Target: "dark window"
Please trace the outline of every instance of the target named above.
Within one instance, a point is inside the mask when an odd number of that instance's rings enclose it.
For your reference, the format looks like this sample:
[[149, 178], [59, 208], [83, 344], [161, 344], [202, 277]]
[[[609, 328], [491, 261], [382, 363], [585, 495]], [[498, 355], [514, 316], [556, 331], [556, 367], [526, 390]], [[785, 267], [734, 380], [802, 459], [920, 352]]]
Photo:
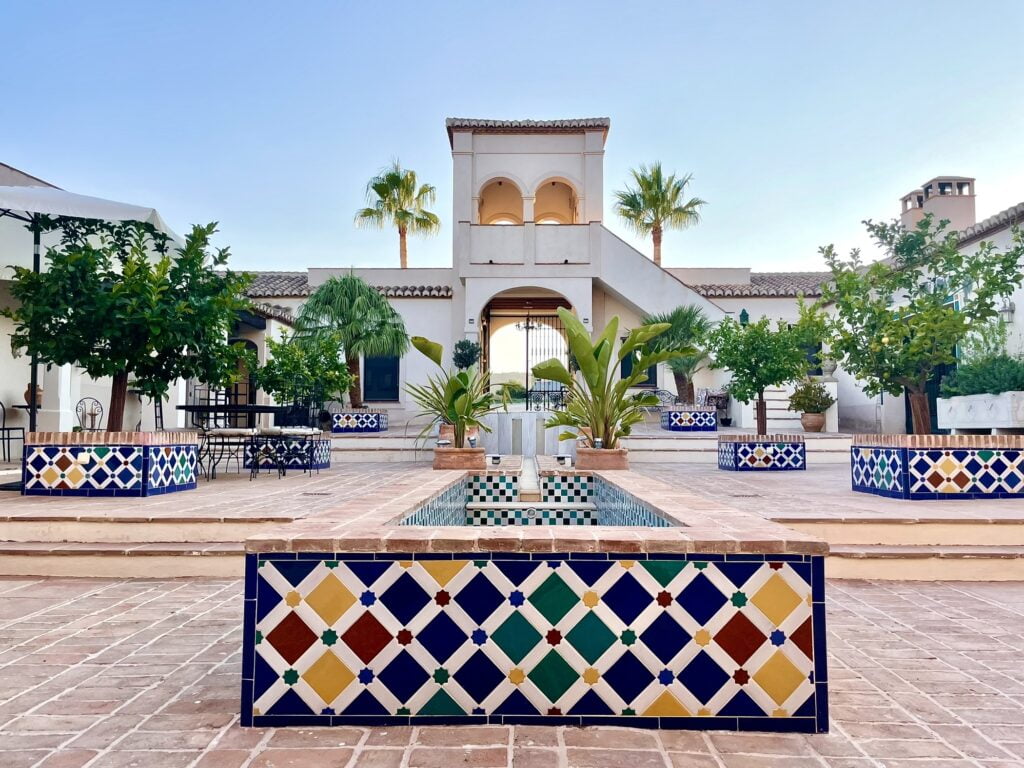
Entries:
[[[657, 366], [653, 365], [648, 368], [647, 375], [647, 380], [636, 386], [643, 388], [657, 388]], [[632, 375], [635, 358], [632, 356], [627, 356], [621, 361], [620, 370], [620, 377], [625, 378]]]
[[362, 383], [364, 401], [397, 401], [399, 397], [399, 357], [368, 357], [364, 359]]

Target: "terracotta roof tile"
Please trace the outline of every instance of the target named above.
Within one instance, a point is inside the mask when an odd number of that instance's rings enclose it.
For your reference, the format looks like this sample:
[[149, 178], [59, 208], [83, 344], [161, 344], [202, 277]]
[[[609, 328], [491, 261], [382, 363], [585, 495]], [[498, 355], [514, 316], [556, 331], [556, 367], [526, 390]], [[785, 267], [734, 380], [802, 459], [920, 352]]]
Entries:
[[960, 242], [965, 243], [976, 240], [1001, 229], [1024, 223], [1024, 202], [1021, 202], [981, 221], [972, 226], [966, 228], [959, 233]]
[[831, 272], [753, 272], [750, 276], [750, 283], [734, 284], [709, 284], [691, 285], [690, 287], [704, 297], [795, 297], [799, 295], [814, 297], [821, 295], [821, 285], [831, 277]]
[[[248, 271], [254, 278], [247, 292], [248, 297], [261, 299], [272, 298], [299, 298], [308, 296], [311, 291], [308, 281], [308, 274], [304, 272], [260, 271]], [[387, 298], [450, 298], [452, 294], [452, 287], [445, 285], [391, 285], [377, 287]]]

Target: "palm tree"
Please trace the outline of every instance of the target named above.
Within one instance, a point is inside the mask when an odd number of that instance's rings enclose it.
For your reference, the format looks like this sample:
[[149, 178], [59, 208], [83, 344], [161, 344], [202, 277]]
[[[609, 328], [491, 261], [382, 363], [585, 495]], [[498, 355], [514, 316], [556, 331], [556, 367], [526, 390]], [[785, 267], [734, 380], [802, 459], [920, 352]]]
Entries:
[[693, 376], [704, 367], [709, 358], [707, 352], [699, 348], [712, 328], [712, 324], [700, 307], [689, 305], [678, 307], [669, 312], [645, 315], [641, 323], [646, 325], [666, 323], [670, 325], [669, 330], [654, 339], [648, 346], [653, 351], [688, 348], [697, 350], [692, 354], [670, 359], [667, 363], [674, 376], [678, 397], [688, 403], [694, 403]]
[[440, 228], [440, 218], [424, 208], [435, 203], [436, 193], [434, 186], [427, 184], [417, 186], [416, 172], [402, 168], [396, 159], [390, 167], [384, 169], [368, 182], [366, 192], [368, 207], [360, 209], [355, 216], [355, 226], [368, 226], [382, 229], [387, 225], [393, 225], [398, 229], [400, 246], [400, 265], [402, 269], [408, 268], [407, 249], [407, 234], [435, 234]]
[[656, 265], [661, 266], [661, 242], [664, 228], [684, 229], [700, 222], [700, 208], [707, 203], [696, 196], [685, 201], [686, 188], [692, 177], [690, 173], [678, 179], [675, 174], [664, 176], [660, 162], [647, 167], [642, 165], [637, 169], [632, 169], [631, 173], [636, 186], [615, 192], [615, 211], [634, 231], [643, 236], [652, 235], [654, 248], [653, 260]]
[[317, 287], [302, 307], [296, 323], [298, 335], [329, 335], [336, 338], [352, 378], [349, 394], [352, 406], [357, 408], [363, 405], [360, 375], [360, 357], [401, 356], [408, 350], [409, 342], [402, 317], [379, 291], [354, 274], [332, 277]]

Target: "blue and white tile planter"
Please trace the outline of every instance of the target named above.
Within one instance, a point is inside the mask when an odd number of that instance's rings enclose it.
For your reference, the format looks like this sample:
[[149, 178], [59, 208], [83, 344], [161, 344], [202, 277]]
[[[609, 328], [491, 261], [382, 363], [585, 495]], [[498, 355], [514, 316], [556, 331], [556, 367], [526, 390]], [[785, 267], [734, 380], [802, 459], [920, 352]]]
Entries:
[[335, 434], [358, 433], [372, 433], [388, 431], [388, 413], [378, 411], [357, 411], [333, 413], [331, 432]]
[[683, 432], [717, 432], [717, 413], [714, 408], [693, 407], [673, 407], [662, 410], [661, 415], [661, 428], [665, 430]]
[[781, 471], [806, 469], [806, 448], [803, 436], [790, 434], [760, 435], [733, 434], [718, 436], [718, 469], [733, 471]]
[[1024, 436], [1008, 435], [860, 435], [854, 437], [851, 449], [851, 477], [853, 490], [893, 498], [911, 500], [948, 500], [1002, 498], [1018, 498], [1024, 496]]
[[[317, 470], [330, 468], [331, 446], [330, 439], [313, 438], [301, 436], [283, 436], [279, 437], [265, 437], [260, 439], [268, 441], [274, 454], [282, 452], [287, 456], [285, 469], [305, 469], [309, 468]], [[260, 458], [259, 469], [273, 469], [278, 467], [274, 456], [263, 453]], [[256, 449], [251, 442], [246, 446], [243, 464], [244, 468], [252, 469], [253, 454]], [[313, 455], [311, 467], [307, 465], [305, 456], [310, 440], [313, 444]]]
[[194, 489], [197, 481], [197, 435], [193, 432], [35, 432], [27, 435], [23, 455], [23, 495], [122, 497], [142, 497]]

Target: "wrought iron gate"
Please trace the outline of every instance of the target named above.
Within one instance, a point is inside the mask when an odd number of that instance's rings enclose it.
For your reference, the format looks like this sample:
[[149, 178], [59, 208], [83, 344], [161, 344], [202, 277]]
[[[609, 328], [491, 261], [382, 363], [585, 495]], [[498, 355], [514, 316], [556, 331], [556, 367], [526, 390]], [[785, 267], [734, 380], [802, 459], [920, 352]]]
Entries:
[[531, 410], [550, 410], [559, 408], [564, 405], [566, 394], [565, 388], [556, 382], [544, 380], [534, 380], [532, 373], [532, 366], [551, 358], [558, 358], [568, 367], [569, 361], [568, 348], [562, 319], [556, 314], [527, 314], [515, 326], [523, 331], [525, 336], [526, 384], [526, 409]]

